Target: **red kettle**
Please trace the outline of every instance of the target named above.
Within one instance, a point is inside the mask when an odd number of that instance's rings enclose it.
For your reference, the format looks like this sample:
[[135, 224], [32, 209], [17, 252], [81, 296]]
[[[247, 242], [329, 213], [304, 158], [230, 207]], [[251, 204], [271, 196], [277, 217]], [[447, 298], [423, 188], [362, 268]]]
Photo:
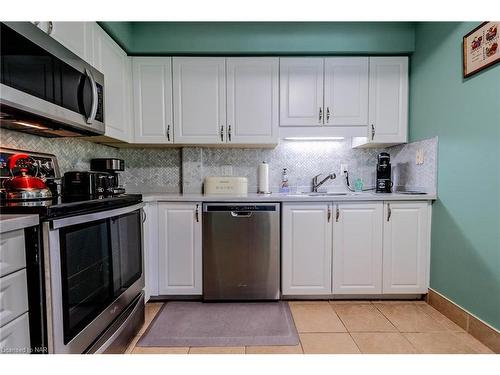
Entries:
[[[28, 154], [14, 154], [7, 160], [7, 166], [11, 174], [10, 178], [4, 182], [4, 187], [6, 191], [6, 199], [44, 199], [53, 197], [50, 191], [43, 180], [36, 176], [28, 175], [29, 167], [34, 165], [33, 158], [32, 160]], [[14, 168], [19, 168], [20, 175], [14, 175]], [[38, 175], [38, 167], [36, 173]]]

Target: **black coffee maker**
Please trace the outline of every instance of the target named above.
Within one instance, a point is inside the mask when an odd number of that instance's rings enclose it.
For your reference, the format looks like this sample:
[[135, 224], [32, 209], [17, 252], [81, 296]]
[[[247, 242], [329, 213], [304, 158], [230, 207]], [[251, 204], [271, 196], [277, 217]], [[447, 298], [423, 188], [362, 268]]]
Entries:
[[377, 171], [376, 178], [376, 193], [391, 193], [392, 184], [391, 177], [391, 171], [390, 156], [387, 152], [383, 152], [378, 155]]
[[119, 195], [125, 193], [124, 187], [120, 184], [119, 177], [119, 172], [124, 171], [125, 167], [124, 160], [115, 158], [96, 158], [90, 160], [90, 166], [92, 171], [106, 172], [108, 175], [108, 180], [106, 186], [106, 195]]

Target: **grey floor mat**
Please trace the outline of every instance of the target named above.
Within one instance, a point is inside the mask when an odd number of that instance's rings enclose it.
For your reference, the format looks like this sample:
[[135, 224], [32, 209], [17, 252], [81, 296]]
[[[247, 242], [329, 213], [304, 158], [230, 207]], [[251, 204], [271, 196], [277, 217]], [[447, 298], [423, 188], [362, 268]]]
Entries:
[[173, 346], [238, 346], [261, 345], [295, 345], [299, 342], [297, 332], [287, 302], [279, 302], [257, 302], [213, 303], [191, 302], [170, 302], [165, 304], [138, 342], [137, 346], [150, 347]]

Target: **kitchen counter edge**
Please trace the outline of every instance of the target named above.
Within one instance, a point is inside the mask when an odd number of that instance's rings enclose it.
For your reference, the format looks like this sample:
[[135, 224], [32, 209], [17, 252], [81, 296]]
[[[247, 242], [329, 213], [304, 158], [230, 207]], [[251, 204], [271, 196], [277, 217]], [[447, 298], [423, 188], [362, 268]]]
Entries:
[[8, 214], [0, 214], [0, 233], [5, 233], [29, 227], [39, 225], [39, 215], [30, 215]]

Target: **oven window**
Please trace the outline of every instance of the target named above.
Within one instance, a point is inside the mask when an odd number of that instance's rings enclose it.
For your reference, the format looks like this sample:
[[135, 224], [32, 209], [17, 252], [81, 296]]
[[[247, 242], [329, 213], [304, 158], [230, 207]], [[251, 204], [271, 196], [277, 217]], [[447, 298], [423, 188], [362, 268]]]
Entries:
[[109, 219], [67, 227], [60, 230], [63, 304], [64, 340], [66, 345], [74, 337], [108, 305], [114, 300], [115, 291], [113, 284], [113, 263]]

